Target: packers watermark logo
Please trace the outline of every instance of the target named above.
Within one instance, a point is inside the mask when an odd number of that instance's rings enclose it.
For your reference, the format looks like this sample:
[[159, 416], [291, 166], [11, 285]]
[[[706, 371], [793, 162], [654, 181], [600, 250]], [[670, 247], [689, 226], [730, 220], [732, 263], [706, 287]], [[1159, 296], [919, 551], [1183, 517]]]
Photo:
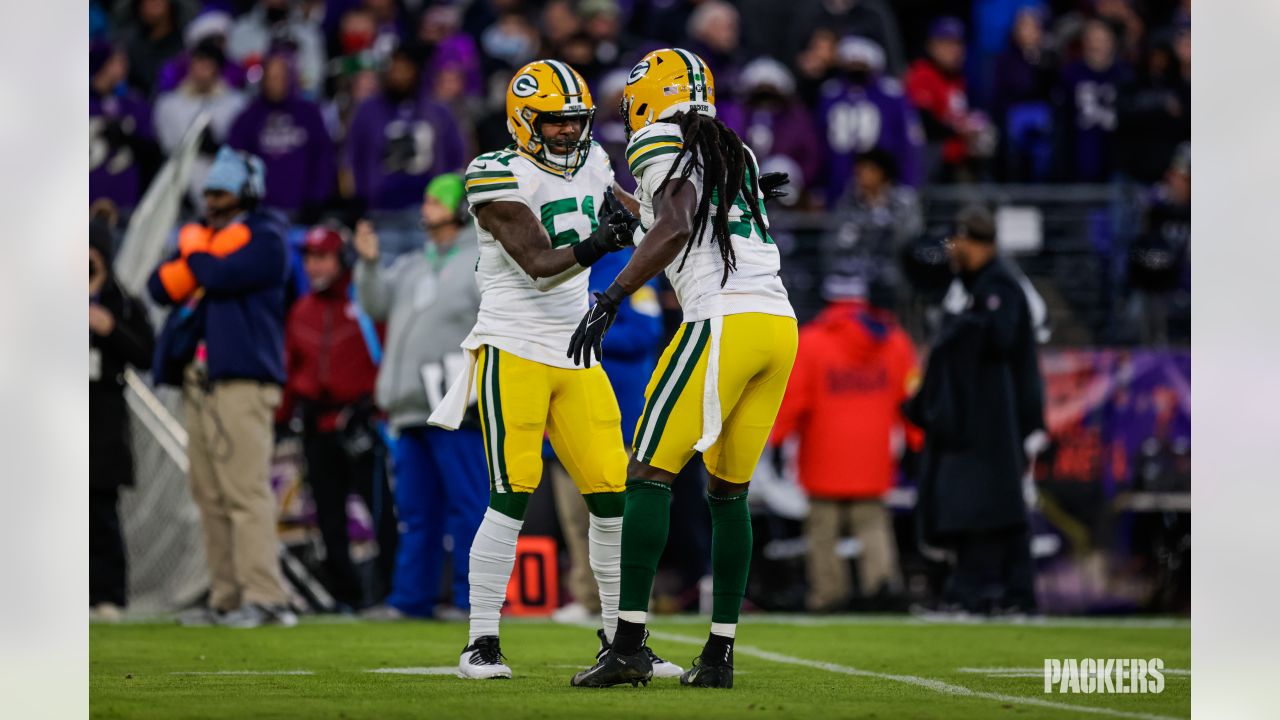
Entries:
[[512, 81], [512, 93], [518, 97], [524, 98], [534, 95], [538, 89], [538, 82], [536, 78], [530, 74], [526, 73], [518, 76]]
[[1164, 663], [1161, 658], [1102, 658], [1066, 659], [1046, 658], [1043, 663], [1044, 693], [1121, 694], [1160, 694], [1165, 686]]
[[641, 62], [634, 66], [629, 75], [627, 81], [628, 85], [636, 82], [646, 75], [651, 66], [648, 60], [642, 60]]

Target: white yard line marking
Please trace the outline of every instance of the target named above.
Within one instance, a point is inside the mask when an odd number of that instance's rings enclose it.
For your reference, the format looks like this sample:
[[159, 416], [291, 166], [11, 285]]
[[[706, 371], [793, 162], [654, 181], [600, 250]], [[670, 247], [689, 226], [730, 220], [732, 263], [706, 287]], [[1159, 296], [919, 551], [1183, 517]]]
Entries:
[[302, 670], [261, 671], [245, 670], [224, 670], [222, 671], [192, 671], [170, 672], [169, 675], [186, 676], [307, 676], [314, 675], [313, 671]]
[[[1009, 675], [1017, 673], [1033, 673], [1038, 677], [1043, 676], [1043, 668], [1027, 667], [990, 667], [984, 668], [962, 667], [957, 668], [957, 672], [966, 673], [1001, 675]], [[1191, 673], [1190, 669], [1170, 668], [1162, 668], [1162, 674], [1171, 676], [1190, 677]]]
[[390, 668], [379, 668], [371, 669], [364, 671], [369, 673], [390, 674], [415, 675], [446, 675], [451, 676], [457, 673], [457, 666], [439, 666], [437, 667], [412, 667]]
[[[945, 694], [991, 700], [1003, 703], [1020, 704], [1084, 714], [1092, 714], [1137, 720], [1178, 720], [1169, 716], [1132, 712], [1051, 701], [1033, 697], [979, 691], [929, 678], [917, 676], [875, 672], [832, 663], [820, 662], [763, 650], [745, 645], [735, 645], [734, 653], [782, 664], [797, 665], [840, 674], [884, 680], [912, 685]], [[666, 641], [699, 646], [703, 645], [702, 639], [667, 632], [651, 631], [650, 636]]]

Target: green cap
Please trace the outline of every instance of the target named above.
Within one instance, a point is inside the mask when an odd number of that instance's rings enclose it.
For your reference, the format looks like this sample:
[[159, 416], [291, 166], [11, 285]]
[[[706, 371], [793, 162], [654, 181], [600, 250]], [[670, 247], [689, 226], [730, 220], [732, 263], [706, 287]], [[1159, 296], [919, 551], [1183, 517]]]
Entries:
[[438, 176], [431, 180], [425, 191], [425, 196], [433, 198], [445, 206], [452, 212], [457, 212], [460, 203], [464, 195], [464, 183], [461, 176], [455, 173], [447, 173]]

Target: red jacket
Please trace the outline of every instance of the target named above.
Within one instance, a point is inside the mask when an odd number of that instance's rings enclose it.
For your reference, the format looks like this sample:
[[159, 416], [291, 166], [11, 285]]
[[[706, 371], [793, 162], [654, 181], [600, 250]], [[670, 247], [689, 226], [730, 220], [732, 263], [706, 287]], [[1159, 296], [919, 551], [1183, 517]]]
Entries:
[[904, 77], [904, 86], [910, 102], [919, 109], [930, 141], [942, 139], [942, 152], [944, 163], [955, 164], [964, 161], [968, 155], [967, 141], [962, 132], [968, 122], [969, 111], [964, 75], [945, 73], [934, 63], [925, 57], [911, 64]]
[[[915, 351], [907, 334], [885, 313], [874, 312], [863, 302], [833, 302], [816, 319], [801, 328], [797, 357], [770, 441], [775, 445], [794, 434], [799, 438], [799, 480], [810, 496], [832, 499], [881, 498], [894, 483], [895, 463], [891, 447], [891, 433], [896, 426], [908, 427], [900, 412], [900, 405], [914, 390], [920, 376]], [[908, 440], [918, 445], [918, 430], [910, 428]]]
[[297, 300], [288, 313], [285, 331], [285, 353], [287, 380], [283, 402], [277, 417], [283, 421], [291, 416], [296, 404], [310, 404], [316, 411], [316, 430], [326, 432], [335, 430], [338, 416], [342, 409], [372, 395], [377, 373], [357, 319], [356, 305], [349, 292], [350, 273], [346, 273], [332, 286], [323, 291], [310, 293]]

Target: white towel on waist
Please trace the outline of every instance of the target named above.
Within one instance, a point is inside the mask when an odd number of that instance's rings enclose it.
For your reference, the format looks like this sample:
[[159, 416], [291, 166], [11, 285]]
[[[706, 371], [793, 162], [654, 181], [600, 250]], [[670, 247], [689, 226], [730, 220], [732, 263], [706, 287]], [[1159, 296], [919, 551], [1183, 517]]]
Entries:
[[722, 430], [722, 421], [718, 385], [720, 350], [723, 325], [723, 316], [708, 319], [711, 331], [704, 385], [702, 435], [693, 448], [699, 452], [704, 452], [716, 442]]
[[428, 424], [450, 430], [456, 430], [461, 425], [467, 408], [477, 400], [475, 377], [478, 351], [474, 349], [467, 349], [468, 363], [467, 370], [457, 376], [447, 392], [428, 419]]

